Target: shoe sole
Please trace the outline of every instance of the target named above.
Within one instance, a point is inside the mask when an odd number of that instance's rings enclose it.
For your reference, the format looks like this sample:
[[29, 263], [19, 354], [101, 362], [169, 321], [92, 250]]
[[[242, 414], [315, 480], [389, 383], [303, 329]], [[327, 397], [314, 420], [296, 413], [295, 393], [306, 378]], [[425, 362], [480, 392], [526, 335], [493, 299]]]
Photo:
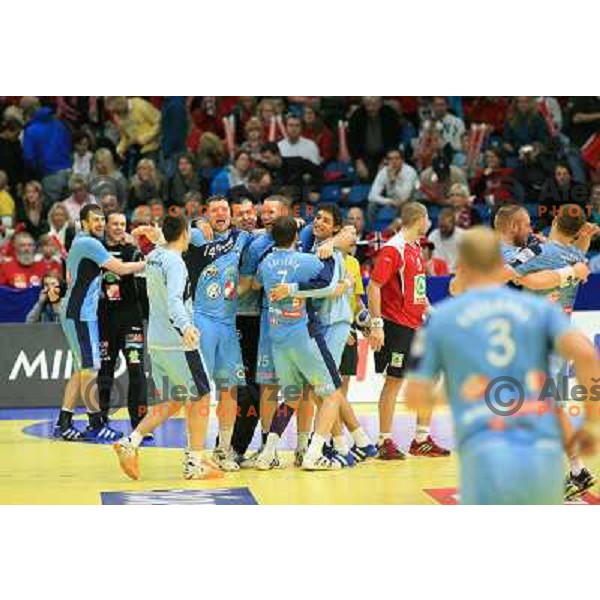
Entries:
[[565, 494], [565, 500], [569, 501], [577, 499], [584, 495], [589, 490], [594, 487], [596, 481], [592, 481], [582, 489], [579, 489], [569, 494]]
[[137, 459], [137, 457], [133, 459], [125, 456], [116, 443], [113, 447], [114, 450], [117, 455], [121, 469], [128, 477], [134, 480], [139, 480], [140, 473], [139, 472], [139, 465]]
[[214, 470], [210, 469], [202, 476], [192, 475], [188, 476], [184, 474], [183, 478], [188, 481], [195, 480], [211, 480], [220, 479], [224, 478], [224, 473], [218, 470]]

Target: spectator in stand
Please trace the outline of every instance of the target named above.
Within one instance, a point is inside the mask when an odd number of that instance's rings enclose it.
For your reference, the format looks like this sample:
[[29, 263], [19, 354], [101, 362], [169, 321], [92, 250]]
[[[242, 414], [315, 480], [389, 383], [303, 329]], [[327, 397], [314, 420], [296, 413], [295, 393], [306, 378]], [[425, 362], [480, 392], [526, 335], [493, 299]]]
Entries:
[[455, 208], [447, 207], [440, 212], [438, 220], [438, 228], [434, 230], [429, 234], [428, 239], [434, 246], [433, 253], [433, 258], [443, 260], [451, 272], [455, 273], [458, 250], [458, 244], [464, 232], [463, 230], [456, 226], [457, 217]]
[[263, 141], [273, 141], [277, 142], [283, 138], [282, 133], [278, 127], [275, 128], [275, 140], [270, 140], [271, 121], [278, 116], [277, 108], [275, 100], [267, 98], [263, 98], [258, 105], [257, 114], [262, 126], [262, 136]]
[[261, 158], [260, 152], [263, 142], [263, 127], [260, 120], [254, 116], [246, 122], [245, 129], [245, 140], [241, 145], [240, 150], [248, 152], [253, 162], [256, 163], [260, 162]]
[[563, 125], [563, 121], [562, 110], [560, 105], [558, 101], [555, 97], [545, 96], [541, 96], [537, 98], [537, 100], [539, 105], [545, 105], [547, 111], [552, 121], [553, 126], [557, 132], [561, 132]]
[[502, 202], [514, 200], [514, 194], [510, 178], [513, 173], [512, 169], [504, 167], [504, 155], [499, 147], [489, 147], [484, 154], [484, 160], [485, 164], [484, 168], [477, 170], [471, 184], [471, 187], [476, 198], [481, 201], [485, 201], [493, 206], [497, 206]]
[[451, 185], [447, 202], [456, 209], [456, 226], [464, 230], [479, 224], [482, 222], [481, 215], [472, 207], [473, 197], [470, 195], [468, 185], [458, 183]]
[[36, 181], [30, 181], [25, 186], [24, 194], [21, 201], [17, 205], [17, 223], [21, 225], [23, 230], [29, 233], [34, 239], [38, 239], [41, 235], [48, 232], [49, 228], [46, 219], [46, 209], [44, 205], [42, 185]]
[[175, 174], [168, 182], [166, 195], [165, 195], [167, 207], [174, 206], [183, 206], [184, 198], [187, 193], [191, 191], [195, 191], [201, 193], [204, 197], [208, 191], [205, 183], [198, 174], [194, 164], [194, 157], [189, 153], [185, 153], [179, 157]]
[[229, 189], [228, 196], [231, 200], [237, 200], [243, 198], [250, 198], [254, 204], [261, 204], [265, 198], [272, 194], [272, 178], [268, 170], [262, 167], [255, 167], [249, 172], [246, 184], [240, 184]]
[[367, 233], [365, 227], [365, 216], [361, 207], [351, 207], [348, 211], [346, 218], [347, 225], [353, 225], [356, 231], [356, 237], [357, 241], [355, 255], [356, 258], [362, 266], [367, 261], [368, 255], [368, 246]]
[[514, 170], [514, 179], [520, 184], [514, 188], [515, 196], [520, 195], [516, 199], [522, 202], [533, 203], [539, 203], [542, 191], [552, 178], [556, 161], [554, 154], [546, 149], [540, 143], [536, 143], [531, 146], [526, 146], [522, 147], [519, 153], [519, 162], [517, 166]]
[[61, 258], [60, 245], [53, 235], [49, 233], [41, 236], [38, 242], [38, 252], [35, 257], [36, 263], [42, 264], [45, 270], [45, 273], [62, 277], [63, 273], [63, 268]]
[[452, 186], [456, 184], [460, 184], [468, 188], [466, 176], [462, 169], [450, 165], [446, 157], [441, 153], [433, 158], [432, 165], [423, 171], [421, 175], [419, 191], [422, 196], [427, 200], [434, 203], [443, 203], [447, 198]]
[[523, 96], [519, 96], [514, 98], [510, 109], [508, 115], [504, 130], [504, 149], [508, 155], [515, 157], [523, 146], [530, 146], [535, 143], [547, 145], [549, 138], [549, 133], [547, 125], [542, 115], [540, 114], [537, 101], [535, 97]]
[[335, 159], [335, 148], [334, 137], [330, 129], [326, 127], [322, 119], [315, 106], [311, 104], [306, 104], [303, 110], [303, 120], [302, 124], [304, 137], [312, 141], [317, 145], [322, 162], [325, 164]]
[[214, 178], [211, 185], [211, 195], [226, 195], [231, 188], [238, 186], [246, 186], [248, 181], [248, 177], [251, 170], [251, 161], [249, 153], [240, 149], [235, 156], [234, 163], [221, 170]]
[[26, 317], [26, 324], [39, 323], [56, 323], [60, 322], [62, 293], [61, 286], [62, 279], [54, 275], [47, 275], [43, 277], [42, 286], [38, 300]]
[[67, 187], [72, 163], [72, 145], [70, 131], [64, 123], [54, 116], [53, 110], [48, 107], [42, 107], [38, 99], [34, 97], [24, 97], [21, 102], [26, 124], [23, 136], [23, 153], [26, 166], [32, 175], [41, 180], [44, 193], [44, 202], [47, 207], [63, 198]]
[[[162, 226], [163, 221], [167, 213], [167, 208], [164, 203], [161, 199], [156, 198], [148, 202], [147, 206], [150, 212], [151, 219], [151, 223], [158, 226]], [[179, 205], [180, 207], [184, 206], [187, 195], [186, 193], [181, 200]]]
[[424, 264], [426, 276], [445, 276], [450, 274], [450, 272], [446, 261], [441, 258], [435, 256], [435, 244], [426, 238], [421, 238], [420, 242], [421, 250], [421, 254]]
[[232, 112], [235, 122], [236, 144], [241, 145], [244, 140], [244, 134], [247, 123], [254, 117], [256, 108], [255, 103], [255, 98], [252, 96], [240, 96]]
[[5, 172], [0, 170], [0, 244], [12, 235], [14, 225], [15, 207], [15, 203], [10, 191], [8, 178]]
[[24, 289], [29, 287], [41, 285], [43, 277], [47, 274], [45, 265], [35, 262], [35, 252], [36, 246], [34, 238], [28, 232], [18, 232], [13, 237], [12, 243], [14, 250], [14, 257], [7, 262], [0, 264], [0, 285], [17, 289]]
[[165, 177], [170, 177], [175, 173], [177, 157], [186, 151], [186, 141], [189, 127], [186, 100], [185, 96], [168, 96], [164, 98], [161, 109], [160, 144], [161, 153], [160, 162], [160, 169]]
[[348, 130], [348, 146], [357, 174], [362, 180], [371, 181], [375, 178], [381, 162], [387, 151], [398, 147], [401, 139], [401, 131], [399, 115], [391, 107], [383, 105], [381, 97], [364, 97], [362, 106], [355, 111], [350, 118]]
[[471, 97], [464, 102], [464, 112], [466, 120], [471, 123], [484, 123], [492, 126], [492, 135], [502, 135], [508, 111], [509, 104], [507, 97]]
[[63, 203], [59, 202], [54, 204], [50, 209], [48, 213], [49, 233], [56, 239], [60, 246], [63, 255], [69, 249], [77, 231], [74, 225], [69, 219], [69, 214]]
[[117, 197], [111, 190], [107, 189], [108, 190], [103, 191], [99, 199], [98, 203], [102, 209], [105, 215], [114, 212], [118, 212], [121, 208]]
[[91, 140], [89, 134], [84, 130], [76, 132], [73, 136], [73, 141], [74, 149], [72, 170], [72, 174], [81, 175], [88, 181], [92, 171], [93, 154], [91, 151]]
[[197, 192], [191, 191], [186, 194], [184, 198], [184, 213], [187, 218], [192, 221], [203, 216], [202, 211], [202, 199], [201, 195]]
[[4, 110], [4, 115], [0, 127], [0, 169], [6, 173], [9, 181], [11, 195], [15, 198], [21, 197], [22, 189], [25, 182], [25, 166], [22, 147], [19, 138], [23, 127], [20, 112], [9, 109]]
[[94, 154], [95, 163], [90, 178], [89, 188], [91, 194], [97, 198], [108, 188], [118, 196], [120, 206], [124, 206], [127, 198], [127, 192], [128, 184], [126, 179], [119, 169], [116, 168], [112, 152], [107, 148], [99, 148]]
[[221, 139], [214, 133], [206, 132], [201, 135], [196, 151], [196, 166], [200, 169], [215, 169], [224, 165], [226, 161], [226, 153], [225, 146]]
[[454, 152], [458, 152], [462, 149], [461, 141], [461, 137], [465, 131], [465, 126], [463, 121], [458, 117], [448, 112], [448, 103], [446, 97], [434, 97], [432, 103], [432, 116], [437, 128], [441, 133], [443, 146], [449, 145]]
[[287, 138], [282, 139], [278, 144], [279, 150], [282, 157], [286, 158], [299, 157], [312, 162], [316, 165], [321, 164], [321, 159], [317, 145], [311, 140], [302, 136], [302, 123], [299, 117], [292, 115], [288, 115], [285, 119], [285, 123]]
[[106, 107], [113, 115], [120, 137], [117, 147], [117, 154], [123, 159], [130, 149], [135, 148], [138, 159], [147, 158], [157, 161], [160, 142], [160, 130], [161, 114], [150, 102], [138, 97], [129, 98], [125, 97], [109, 97], [106, 101]]
[[190, 108], [192, 128], [187, 140], [187, 147], [189, 151], [195, 154], [198, 150], [202, 136], [207, 133], [213, 134], [219, 138], [224, 138], [225, 134], [222, 120], [226, 113], [222, 109], [221, 97], [209, 96], [193, 98]]
[[323, 176], [321, 168], [310, 161], [300, 157], [283, 158], [276, 143], [265, 143], [261, 149], [261, 157], [265, 167], [267, 168], [271, 175], [274, 186], [292, 186], [299, 190], [303, 199], [308, 199], [313, 203], [317, 198], [322, 182]]
[[150, 159], [141, 159], [138, 163], [136, 170], [136, 174], [132, 177], [127, 206], [129, 210], [146, 203], [153, 198], [158, 198], [163, 196], [163, 190], [162, 179], [156, 168], [154, 161]]
[[419, 180], [416, 170], [405, 162], [403, 152], [399, 149], [392, 149], [387, 152], [387, 164], [378, 173], [372, 185], [368, 198], [368, 218], [371, 223], [375, 221], [382, 206], [389, 206], [399, 209], [403, 204], [411, 199], [416, 189]]
[[71, 195], [63, 201], [63, 204], [67, 210], [69, 216], [69, 220], [77, 225], [79, 222], [79, 215], [84, 205], [91, 204], [96, 204], [96, 197], [88, 192], [88, 188], [85, 177], [78, 175], [73, 175], [69, 181], [69, 188]]
[[131, 230], [132, 230], [139, 226], [150, 225], [152, 224], [152, 216], [150, 208], [146, 205], [142, 205], [134, 209], [131, 216]]
[[585, 96], [583, 97], [571, 97], [569, 101], [568, 111], [569, 115], [569, 123], [570, 127], [568, 132], [570, 137], [571, 143], [580, 148], [595, 134], [600, 133], [600, 97], [596, 96]]

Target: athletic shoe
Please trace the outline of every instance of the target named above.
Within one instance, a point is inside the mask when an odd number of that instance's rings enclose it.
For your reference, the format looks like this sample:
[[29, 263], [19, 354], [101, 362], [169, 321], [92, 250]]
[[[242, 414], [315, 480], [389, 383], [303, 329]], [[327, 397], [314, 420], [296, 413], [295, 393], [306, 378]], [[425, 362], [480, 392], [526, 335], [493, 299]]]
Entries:
[[207, 459], [198, 459], [186, 451], [184, 456], [183, 467], [183, 478], [187, 480], [203, 480], [224, 478], [224, 474], [217, 464]]
[[239, 465], [241, 469], [254, 469], [256, 465], [256, 461], [262, 451], [262, 447], [260, 450], [253, 452], [250, 456], [246, 458], [242, 457]]
[[382, 444], [378, 445], [378, 458], [382, 460], [405, 460], [405, 453], [401, 452], [394, 441], [390, 438], [386, 438]]
[[357, 462], [362, 462], [368, 460], [366, 459], [377, 457], [378, 453], [377, 447], [373, 444], [369, 444], [362, 447], [358, 447], [357, 445], [353, 445], [349, 452], [353, 455]]
[[53, 437], [57, 439], [61, 439], [64, 441], [84, 441], [84, 433], [78, 429], [71, 425], [64, 429], [57, 425], [55, 425], [53, 431]]
[[578, 475], [574, 475], [571, 471], [568, 475], [565, 484], [565, 500], [572, 500], [577, 498], [595, 485], [595, 479], [592, 473], [588, 469], [583, 468]]
[[95, 429], [88, 427], [83, 434], [85, 440], [91, 442], [101, 444], [113, 444], [117, 441], [122, 438], [124, 434], [111, 428], [109, 425], [105, 424], [99, 428]]
[[221, 448], [214, 449], [214, 451], [212, 456], [213, 460], [219, 468], [223, 471], [230, 472], [237, 471], [241, 468], [236, 459], [237, 457], [236, 453], [231, 449], [226, 450]]
[[351, 453], [346, 454], [342, 454], [333, 447], [328, 447], [327, 450], [323, 452], [323, 455], [331, 460], [340, 464], [342, 468], [354, 467], [356, 465], [356, 461], [354, 457]]
[[276, 452], [272, 454], [268, 453], [263, 450], [256, 458], [254, 465], [254, 468], [258, 470], [263, 471], [281, 468], [282, 465], [278, 456]]
[[343, 468], [341, 463], [336, 460], [332, 460], [324, 455], [320, 455], [315, 458], [312, 458], [308, 455], [306, 455], [303, 460], [302, 467], [303, 470], [314, 471], [337, 470]]
[[302, 463], [307, 450], [307, 448], [303, 448], [305, 449], [297, 449], [295, 450], [294, 459], [294, 466], [298, 468], [302, 466]]
[[125, 474], [132, 479], [138, 480], [140, 475], [138, 455], [138, 449], [134, 447], [129, 438], [124, 438], [112, 446], [119, 459], [120, 467]]
[[409, 452], [412, 456], [430, 457], [442, 457], [450, 455], [450, 451], [439, 446], [435, 442], [429, 435], [426, 440], [420, 443], [418, 443], [414, 438], [410, 445]]
[[142, 447], [150, 446], [154, 446], [155, 442], [155, 437], [154, 433], [151, 433], [144, 435], [143, 440], [141, 444]]

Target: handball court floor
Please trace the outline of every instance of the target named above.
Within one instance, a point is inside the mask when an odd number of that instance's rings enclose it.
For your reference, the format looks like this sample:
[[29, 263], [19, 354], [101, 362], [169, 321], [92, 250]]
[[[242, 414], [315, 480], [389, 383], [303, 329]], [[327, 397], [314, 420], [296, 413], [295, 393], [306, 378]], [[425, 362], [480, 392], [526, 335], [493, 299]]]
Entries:
[[[182, 444], [185, 439], [185, 424], [182, 418], [173, 418], [157, 430], [155, 444], [140, 449], [141, 479], [133, 482], [122, 475], [111, 446], [85, 443], [67, 443], [49, 439], [53, 421], [56, 417], [56, 409], [0, 409], [0, 504], [334, 504], [455, 504], [457, 500], [457, 457], [428, 459], [408, 456], [405, 461], [385, 462], [374, 460], [349, 469], [325, 473], [309, 473], [292, 467], [296, 425], [292, 423], [283, 441], [281, 456], [288, 468], [266, 472], [247, 470], [225, 474], [225, 478], [214, 481], [184, 481], [181, 475]], [[414, 416], [398, 405], [393, 433], [403, 449], [407, 447], [414, 433]], [[440, 408], [433, 417], [432, 433], [438, 443], [453, 448], [450, 418], [446, 408]], [[356, 404], [355, 408], [366, 431], [375, 438], [377, 431], [377, 406], [373, 404]], [[126, 412], [122, 409], [113, 418], [113, 427], [129, 432]], [[600, 504], [599, 485], [577, 502], [584, 504]], [[600, 458], [596, 457], [588, 463], [596, 473], [600, 473]], [[209, 443], [215, 439], [216, 419], [211, 417]], [[81, 426], [85, 426], [86, 418], [81, 414]], [[258, 446], [256, 436], [251, 448]]]

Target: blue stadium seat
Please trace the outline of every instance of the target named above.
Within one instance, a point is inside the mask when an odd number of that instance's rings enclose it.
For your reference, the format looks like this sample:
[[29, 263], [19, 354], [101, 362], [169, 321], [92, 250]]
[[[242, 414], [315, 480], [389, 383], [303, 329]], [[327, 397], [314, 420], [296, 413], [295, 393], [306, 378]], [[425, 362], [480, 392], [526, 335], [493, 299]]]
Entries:
[[342, 191], [341, 185], [336, 184], [324, 185], [321, 191], [320, 202], [339, 203], [341, 199]]
[[352, 187], [349, 194], [347, 202], [350, 205], [357, 205], [366, 204], [368, 200], [368, 197], [371, 187], [369, 184], [360, 184]]
[[230, 188], [229, 176], [226, 168], [221, 168], [215, 175], [211, 182], [210, 187], [210, 195], [226, 195]]

